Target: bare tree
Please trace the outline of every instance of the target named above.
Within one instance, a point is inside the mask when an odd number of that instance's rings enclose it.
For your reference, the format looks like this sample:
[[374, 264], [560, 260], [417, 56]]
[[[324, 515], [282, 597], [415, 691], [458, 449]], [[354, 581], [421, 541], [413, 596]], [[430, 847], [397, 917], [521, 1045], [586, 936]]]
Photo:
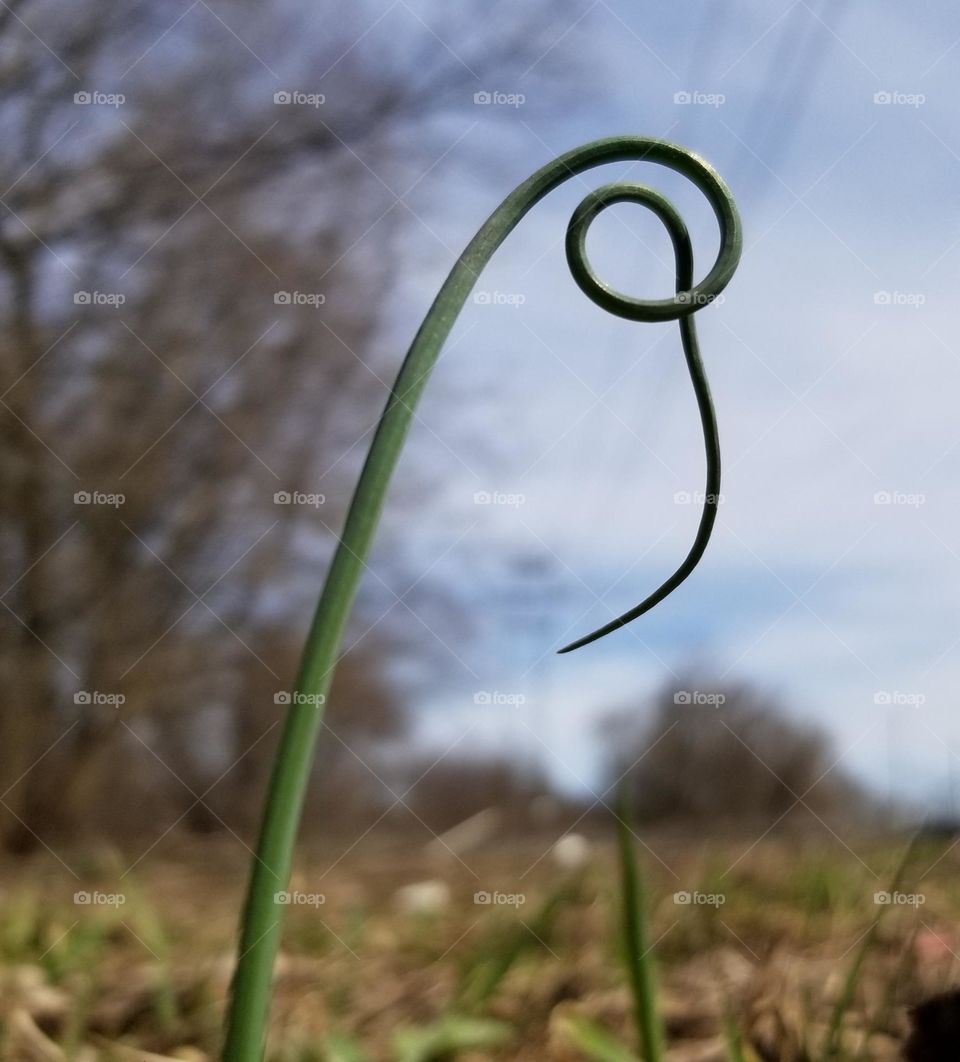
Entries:
[[[470, 103], [480, 75], [506, 80], [551, 50], [545, 7], [464, 33], [466, 21], [443, 7], [428, 34], [419, 15], [409, 20], [409, 33], [355, 47], [378, 14], [368, 7], [222, 5], [132, 4], [111, 12], [94, 5], [67, 14], [46, 0], [14, 0], [0, 11], [0, 64], [6, 89], [0, 112], [6, 147], [0, 170], [0, 423], [5, 490], [0, 498], [0, 535], [4, 558], [2, 678], [7, 695], [0, 716], [8, 847], [22, 848], [88, 821], [123, 790], [169, 792], [187, 821], [213, 815], [202, 789], [222, 764], [196, 741], [202, 719], [235, 763], [266, 747], [280, 711], [272, 695], [290, 684], [290, 659], [340, 515], [334, 502], [353, 475], [387, 386], [374, 342], [408, 214], [390, 179], [436, 157], [436, 123]], [[364, 668], [381, 667], [383, 654], [371, 653]], [[457, 50], [436, 43], [449, 34]]]
[[833, 762], [828, 741], [820, 729], [790, 717], [776, 699], [746, 684], [717, 682], [703, 675], [686, 677], [664, 688], [652, 703], [652, 714], [639, 716], [635, 710], [618, 712], [607, 721], [603, 730], [608, 751], [607, 785], [629, 784], [641, 821], [684, 825], [709, 824], [713, 827], [753, 827], [819, 816], [864, 809], [863, 797], [842, 769]]

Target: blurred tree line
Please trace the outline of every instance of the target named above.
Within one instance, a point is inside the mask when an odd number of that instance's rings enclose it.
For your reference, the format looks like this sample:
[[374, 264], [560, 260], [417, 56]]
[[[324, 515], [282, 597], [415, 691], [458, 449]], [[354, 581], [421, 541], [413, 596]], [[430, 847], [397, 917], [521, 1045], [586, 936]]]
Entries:
[[851, 777], [822, 729], [791, 714], [781, 698], [749, 683], [723, 680], [705, 673], [688, 673], [662, 687], [643, 714], [631, 708], [613, 712], [604, 724], [606, 799], [613, 803], [616, 788], [627, 785], [639, 824], [700, 829], [713, 832], [771, 829], [778, 826], [834, 827], [841, 821], [863, 823], [872, 810], [867, 796]]
[[[434, 5], [427, 18], [400, 4], [388, 32], [375, 33], [383, 5], [137, 2], [64, 8], [47, 0], [10, 0], [0, 8], [3, 150], [0, 172], [0, 422], [3, 430], [0, 523], [3, 563], [0, 738], [3, 845], [17, 851], [84, 829], [133, 827], [149, 806], [151, 831], [162, 821], [203, 829], [248, 829], [283, 706], [274, 702], [292, 680], [297, 652], [349, 490], [405, 341], [378, 350], [383, 307], [415, 219], [414, 206], [395, 192], [429, 169], [452, 143], [436, 133], [452, 115], [464, 127], [477, 89], [509, 86], [532, 64], [546, 87], [562, 65], [551, 31], [557, 5], [487, 6], [482, 20], [451, 5]], [[385, 663], [396, 649], [398, 627], [369, 614], [359, 622], [361, 637], [339, 671], [331, 706], [331, 726], [341, 741], [323, 741], [322, 775], [361, 770], [344, 750], [403, 726], [403, 703]]]
[[411, 788], [410, 811], [434, 830], [446, 830], [480, 812], [500, 812], [498, 832], [564, 831], [609, 832], [619, 803], [621, 788], [626, 786], [639, 830], [694, 836], [758, 836], [777, 828], [832, 833], [877, 822], [878, 805], [852, 777], [824, 730], [794, 714], [783, 697], [750, 682], [729, 680], [702, 670], [679, 675], [647, 697], [610, 712], [600, 722], [597, 735], [602, 763], [594, 787], [575, 794], [556, 792], [543, 770], [515, 759], [478, 756], [458, 749], [438, 762], [423, 753], [405, 773], [418, 782]]
[[[388, 334], [385, 312], [399, 272], [440, 205], [415, 194], [418, 184], [476, 117], [474, 91], [512, 88], [526, 70], [537, 69], [531, 104], [557, 105], [561, 82], [571, 85], [570, 53], [556, 46], [556, 5], [493, 6], [483, 16], [435, 3], [423, 17], [407, 6], [222, 3], [88, 4], [68, 12], [45, 0], [11, 0], [0, 7], [0, 68], [4, 76], [0, 182], [0, 424], [2, 428], [0, 708], [0, 844], [18, 852], [79, 832], [251, 830], [306, 625], [358, 468], [408, 337]], [[643, 823], [771, 821], [851, 803], [851, 786], [831, 764], [823, 736], [788, 722], [770, 699], [746, 687], [727, 687], [723, 706], [678, 705], [671, 687], [644, 713], [632, 708], [608, 723], [606, 787], [625, 776], [634, 781]], [[400, 811], [437, 830], [493, 805], [509, 806], [517, 824], [549, 784], [514, 765], [453, 756], [441, 761], [402, 744], [409, 692], [397, 675], [409, 624], [390, 591], [378, 602], [375, 585], [363, 603], [331, 697], [313, 801], [335, 801], [340, 818], [377, 820], [416, 779]], [[410, 597], [419, 612], [451, 622], [432, 585], [428, 599]], [[373, 745], [388, 739], [394, 757], [380, 770]], [[418, 657], [426, 651], [421, 625], [413, 624]]]

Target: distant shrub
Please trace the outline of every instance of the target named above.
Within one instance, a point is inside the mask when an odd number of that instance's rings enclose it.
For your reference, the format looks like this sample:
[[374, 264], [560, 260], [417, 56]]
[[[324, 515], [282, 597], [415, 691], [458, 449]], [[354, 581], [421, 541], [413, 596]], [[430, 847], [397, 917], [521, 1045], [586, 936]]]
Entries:
[[745, 684], [725, 684], [689, 677], [661, 691], [654, 700], [651, 713], [639, 718], [636, 710], [616, 712], [604, 726], [608, 786], [625, 776], [629, 778], [640, 822], [752, 825], [820, 816], [840, 810], [849, 812], [864, 808], [864, 797], [838, 764], [823, 731], [789, 716], [775, 698]]

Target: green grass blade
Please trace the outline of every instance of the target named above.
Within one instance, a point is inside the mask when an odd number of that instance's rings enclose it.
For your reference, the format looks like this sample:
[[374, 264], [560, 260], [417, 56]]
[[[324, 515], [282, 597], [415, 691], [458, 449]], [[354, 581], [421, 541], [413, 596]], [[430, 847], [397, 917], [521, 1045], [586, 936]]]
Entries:
[[885, 985], [881, 1002], [868, 1024], [861, 1047], [856, 1056], [855, 1062], [869, 1062], [870, 1049], [872, 1038], [879, 1032], [890, 1025], [895, 1009], [898, 986], [909, 979], [916, 962], [914, 947], [917, 935], [916, 926], [908, 938], [894, 972]]
[[367, 1057], [359, 1043], [352, 1038], [341, 1035], [332, 1035], [325, 1041], [323, 1057], [324, 1062], [366, 1062]]
[[503, 1022], [485, 1019], [448, 1015], [429, 1026], [399, 1030], [394, 1038], [394, 1056], [397, 1062], [430, 1062], [451, 1057], [460, 1051], [481, 1051], [501, 1047], [512, 1035], [512, 1028]]
[[562, 907], [574, 897], [576, 886], [565, 884], [550, 894], [527, 925], [521, 924], [512, 928], [510, 932], [496, 940], [484, 940], [482, 960], [472, 964], [464, 974], [458, 996], [458, 1007], [472, 1012], [487, 1002], [519, 959], [530, 950], [542, 948], [544, 940], [548, 938], [557, 915]]
[[625, 1046], [607, 1030], [590, 1019], [579, 1015], [564, 1015], [558, 1023], [561, 1034], [591, 1062], [637, 1062], [637, 1056]]
[[[822, 1062], [835, 1062], [840, 1056], [840, 1035], [844, 1018], [850, 1008], [859, 983], [865, 961], [876, 940], [881, 922], [889, 906], [882, 906], [862, 939], [847, 973], [840, 993], [832, 1010], [822, 1053]], [[899, 891], [907, 868], [917, 846], [918, 839], [915, 835], [905, 849], [892, 877], [888, 891], [891, 893]]]
[[621, 789], [618, 829], [621, 875], [622, 925], [624, 951], [633, 1004], [635, 1022], [644, 1062], [660, 1062], [664, 1054], [664, 1034], [657, 1003], [657, 980], [653, 946], [648, 937], [647, 900], [644, 883], [638, 868], [634, 844], [628, 789], [626, 785]]
[[724, 1006], [723, 1025], [724, 1040], [726, 1048], [726, 1055], [728, 1062], [746, 1062], [746, 1057], [740, 1032], [728, 1000]]

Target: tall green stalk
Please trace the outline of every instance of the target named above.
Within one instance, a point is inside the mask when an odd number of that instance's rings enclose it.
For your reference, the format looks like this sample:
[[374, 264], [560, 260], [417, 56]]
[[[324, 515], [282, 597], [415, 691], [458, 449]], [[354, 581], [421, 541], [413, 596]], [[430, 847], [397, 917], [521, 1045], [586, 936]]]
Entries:
[[659, 1062], [664, 1056], [664, 1030], [658, 1006], [656, 963], [653, 946], [649, 938], [649, 922], [646, 884], [637, 865], [629, 787], [625, 782], [620, 790], [618, 816], [618, 832], [621, 878], [622, 920], [622, 940], [634, 1011], [634, 1019], [643, 1062]]
[[[639, 300], [620, 294], [596, 279], [585, 258], [585, 228], [602, 207], [626, 200], [649, 206], [666, 221], [676, 248], [679, 235], [663, 214], [676, 214], [661, 197], [638, 185], [609, 186], [587, 198], [575, 214], [568, 232], [567, 254], [574, 280], [600, 307], [631, 320], [656, 321], [680, 320], [686, 350], [693, 325], [687, 318], [722, 291], [736, 269], [741, 249], [740, 223], [732, 197], [715, 171], [699, 157], [669, 142], [636, 136], [623, 136], [596, 141], [568, 152], [544, 167], [515, 189], [492, 214], [463, 252], [443, 285], [409, 349], [382, 414], [347, 515], [344, 530], [330, 568], [304, 648], [293, 701], [289, 709], [273, 769], [242, 919], [238, 959], [232, 985], [223, 1058], [229, 1062], [260, 1062], [264, 1051], [273, 967], [280, 940], [283, 908], [275, 903], [275, 894], [287, 886], [317, 734], [342, 638], [393, 473], [419, 399], [450, 330], [483, 268], [509, 233], [539, 200], [571, 176], [605, 163], [643, 160], [662, 164], [688, 177], [707, 197], [719, 222], [721, 243], [716, 262], [702, 284], [681, 283], [682, 265], [678, 248], [678, 295], [665, 300]], [[705, 395], [698, 388], [702, 416]], [[622, 622], [638, 614], [634, 609]]]

